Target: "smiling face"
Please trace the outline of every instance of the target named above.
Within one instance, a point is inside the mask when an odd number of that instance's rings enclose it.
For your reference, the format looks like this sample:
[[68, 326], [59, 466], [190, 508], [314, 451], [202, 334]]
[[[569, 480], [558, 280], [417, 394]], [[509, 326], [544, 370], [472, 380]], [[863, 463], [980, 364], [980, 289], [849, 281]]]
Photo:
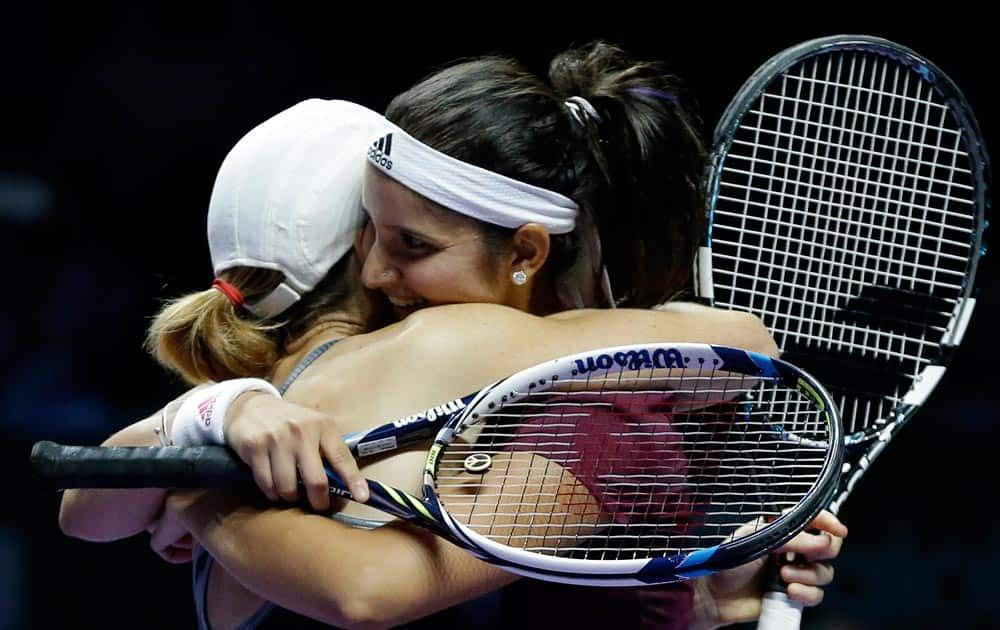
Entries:
[[382, 291], [389, 299], [399, 320], [421, 307], [462, 302], [498, 303], [527, 311], [530, 293], [527, 287], [519, 287], [510, 280], [516, 261], [515, 252], [504, 253], [489, 251], [483, 237], [482, 227], [478, 221], [440, 207], [368, 166], [365, 177], [363, 199], [370, 223], [361, 254], [366, 256], [361, 278], [368, 288]]

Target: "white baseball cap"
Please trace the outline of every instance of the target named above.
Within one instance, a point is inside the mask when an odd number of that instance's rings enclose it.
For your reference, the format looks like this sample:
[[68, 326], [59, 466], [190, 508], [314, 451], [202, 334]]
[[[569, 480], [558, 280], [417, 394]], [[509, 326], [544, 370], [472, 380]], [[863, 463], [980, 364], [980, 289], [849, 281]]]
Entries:
[[283, 312], [315, 287], [350, 248], [364, 216], [361, 204], [361, 189], [367, 145], [385, 120], [380, 114], [347, 101], [310, 99], [286, 109], [252, 129], [231, 150], [220, 167], [211, 196], [207, 225], [210, 252], [215, 274], [238, 265], [282, 271], [285, 279], [271, 293], [244, 306], [258, 317], [271, 318]]

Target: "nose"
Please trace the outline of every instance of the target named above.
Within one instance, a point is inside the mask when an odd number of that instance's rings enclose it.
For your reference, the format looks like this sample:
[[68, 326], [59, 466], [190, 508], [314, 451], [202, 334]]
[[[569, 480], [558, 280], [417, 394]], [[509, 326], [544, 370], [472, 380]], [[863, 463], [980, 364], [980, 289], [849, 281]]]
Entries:
[[369, 289], [378, 290], [390, 285], [398, 279], [399, 272], [386, 258], [376, 239], [369, 249], [368, 254], [364, 262], [361, 275], [363, 284]]

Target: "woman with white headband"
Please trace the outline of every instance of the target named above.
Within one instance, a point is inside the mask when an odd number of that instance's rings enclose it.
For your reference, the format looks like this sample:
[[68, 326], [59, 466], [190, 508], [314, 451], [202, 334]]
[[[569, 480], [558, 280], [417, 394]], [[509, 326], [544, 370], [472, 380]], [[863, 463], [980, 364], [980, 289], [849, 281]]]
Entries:
[[456, 302], [494, 302], [542, 315], [572, 308], [616, 306], [649, 307], [666, 301], [686, 286], [704, 226], [705, 207], [698, 183], [706, 160], [697, 117], [686, 108], [687, 99], [678, 79], [651, 63], [632, 62], [622, 50], [603, 42], [561, 53], [551, 62], [549, 84], [509, 59], [490, 57], [461, 63], [438, 72], [393, 99], [386, 111], [387, 125], [377, 133], [369, 150], [363, 201], [377, 235], [363, 271], [365, 286], [385, 292], [400, 318], [423, 306]]
[[[247, 135], [227, 157], [216, 182], [209, 214], [209, 237], [217, 279], [212, 290], [182, 298], [164, 309], [150, 333], [160, 361], [194, 383], [219, 380], [112, 437], [108, 444], [155, 445], [169, 436], [178, 441], [226, 441], [254, 465], [252, 422], [289, 414], [308, 419], [306, 433], [321, 425], [319, 440], [328, 459], [337, 455], [329, 437], [367, 426], [371, 417], [401, 416], [492, 380], [525, 365], [594, 345], [609, 345], [636, 339], [709, 341], [773, 352], [773, 344], [751, 316], [689, 306], [653, 311], [586, 312], [547, 319], [479, 304], [429, 310], [402, 323], [365, 335], [375, 315], [357, 284], [357, 268], [349, 250], [360, 216], [358, 197], [361, 164], [323, 150], [324, 144], [349, 150], [376, 117], [350, 104], [308, 101], [276, 116]], [[200, 621], [206, 625], [252, 627], [259, 622], [285, 627], [288, 619], [272, 617], [270, 602], [338, 626], [400, 624], [511, 582], [514, 578], [403, 525], [366, 531], [291, 508], [267, 507], [224, 493], [179, 492], [127, 491], [122, 494], [67, 492], [61, 523], [69, 534], [106, 541], [150, 529], [155, 550], [174, 561], [190, 557], [189, 533], [219, 561], [203, 553], [196, 562]], [[608, 591], [523, 582], [513, 588], [498, 614], [504, 620], [532, 597], [562, 602], [561, 613], [595, 621], [604, 615], [626, 625], [642, 620], [680, 626], [752, 618], [757, 597], [751, 581], [757, 566], [699, 582], [697, 597], [682, 587]], [[364, 474], [415, 492], [411, 452], [365, 463]], [[842, 526], [830, 519], [818, 523], [835, 537], [804, 535], [789, 547], [817, 561], [837, 555]], [[815, 604], [830, 576], [827, 566], [814, 563], [795, 577], [799, 597]], [[264, 489], [274, 498], [295, 499], [295, 460], [289, 467], [269, 465]], [[191, 422], [206, 405], [226, 421], [217, 434]], [[337, 518], [354, 525], [371, 525], [363, 507], [351, 505]], [[484, 330], [509, 342], [492, 352], [482, 343]], [[481, 362], [455, 361], [473, 345], [480, 349]], [[287, 401], [274, 396], [271, 383], [286, 383]], [[310, 500], [317, 501], [315, 483], [309, 482]], [[232, 401], [231, 419], [221, 399]]]

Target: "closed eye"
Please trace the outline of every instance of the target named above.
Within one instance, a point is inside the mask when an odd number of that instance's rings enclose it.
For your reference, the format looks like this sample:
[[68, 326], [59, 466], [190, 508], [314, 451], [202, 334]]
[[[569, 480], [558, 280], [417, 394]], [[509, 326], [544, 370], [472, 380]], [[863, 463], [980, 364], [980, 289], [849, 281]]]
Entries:
[[403, 245], [407, 250], [414, 251], [426, 251], [431, 249], [431, 245], [420, 237], [408, 232], [402, 231], [400, 234], [400, 239]]
[[414, 261], [433, 254], [439, 250], [437, 246], [427, 241], [423, 237], [407, 231], [400, 229], [386, 232], [386, 238], [382, 241], [386, 251], [389, 255], [397, 257], [400, 261], [407, 260]]

